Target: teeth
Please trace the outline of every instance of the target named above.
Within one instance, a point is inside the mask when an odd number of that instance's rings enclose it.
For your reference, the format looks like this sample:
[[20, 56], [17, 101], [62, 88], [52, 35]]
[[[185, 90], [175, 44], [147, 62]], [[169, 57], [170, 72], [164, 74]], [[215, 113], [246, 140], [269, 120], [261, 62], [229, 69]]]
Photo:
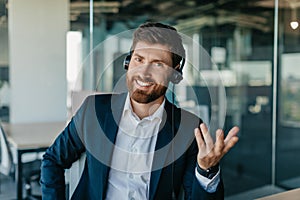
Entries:
[[152, 85], [150, 82], [143, 82], [139, 80], [137, 80], [138, 85], [143, 86], [141, 87], [146, 87]]

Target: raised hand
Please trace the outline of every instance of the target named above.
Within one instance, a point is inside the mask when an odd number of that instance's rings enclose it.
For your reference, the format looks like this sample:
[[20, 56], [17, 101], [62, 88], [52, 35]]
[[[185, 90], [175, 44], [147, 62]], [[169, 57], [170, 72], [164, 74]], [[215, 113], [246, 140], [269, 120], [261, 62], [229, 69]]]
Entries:
[[197, 157], [197, 161], [199, 166], [203, 169], [207, 169], [214, 166], [218, 164], [221, 159], [238, 141], [237, 133], [239, 132], [239, 128], [236, 126], [231, 129], [228, 133], [225, 139], [224, 138], [224, 132], [221, 128], [216, 131], [216, 140], [215, 144], [208, 130], [207, 126], [203, 123], [201, 123], [199, 127], [194, 130], [195, 135], [198, 146], [199, 151]]

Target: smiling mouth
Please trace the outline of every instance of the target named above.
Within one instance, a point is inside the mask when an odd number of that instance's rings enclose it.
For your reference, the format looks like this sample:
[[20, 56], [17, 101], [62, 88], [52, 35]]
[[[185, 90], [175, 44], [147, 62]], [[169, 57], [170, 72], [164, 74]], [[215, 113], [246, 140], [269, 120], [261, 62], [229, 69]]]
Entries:
[[136, 83], [141, 87], [148, 87], [153, 85], [155, 83], [151, 82], [145, 82], [140, 80], [136, 80]]

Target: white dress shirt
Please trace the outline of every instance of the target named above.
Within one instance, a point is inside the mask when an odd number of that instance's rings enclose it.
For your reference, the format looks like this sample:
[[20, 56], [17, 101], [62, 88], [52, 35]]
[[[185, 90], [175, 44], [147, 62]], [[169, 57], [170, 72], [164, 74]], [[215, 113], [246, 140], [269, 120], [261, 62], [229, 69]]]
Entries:
[[[157, 136], [164, 111], [165, 99], [157, 110], [151, 115], [142, 119], [140, 119], [132, 110], [129, 95], [128, 95], [125, 102], [124, 109], [122, 114], [116, 139], [115, 146], [112, 158], [111, 168], [109, 172], [107, 194], [106, 199], [109, 200], [121, 199], [138, 200], [149, 199], [149, 193], [151, 169]], [[206, 191], [211, 192], [215, 191], [220, 180], [219, 173], [211, 179], [202, 176], [195, 170], [196, 176], [200, 184]]]

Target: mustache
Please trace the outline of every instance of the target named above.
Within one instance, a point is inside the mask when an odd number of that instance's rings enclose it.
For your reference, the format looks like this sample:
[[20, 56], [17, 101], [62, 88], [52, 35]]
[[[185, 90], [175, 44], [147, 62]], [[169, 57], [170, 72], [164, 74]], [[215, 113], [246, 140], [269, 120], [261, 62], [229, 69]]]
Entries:
[[156, 81], [153, 79], [149, 77], [134, 76], [133, 79], [138, 80], [144, 82], [148, 82], [155, 83], [156, 85]]

